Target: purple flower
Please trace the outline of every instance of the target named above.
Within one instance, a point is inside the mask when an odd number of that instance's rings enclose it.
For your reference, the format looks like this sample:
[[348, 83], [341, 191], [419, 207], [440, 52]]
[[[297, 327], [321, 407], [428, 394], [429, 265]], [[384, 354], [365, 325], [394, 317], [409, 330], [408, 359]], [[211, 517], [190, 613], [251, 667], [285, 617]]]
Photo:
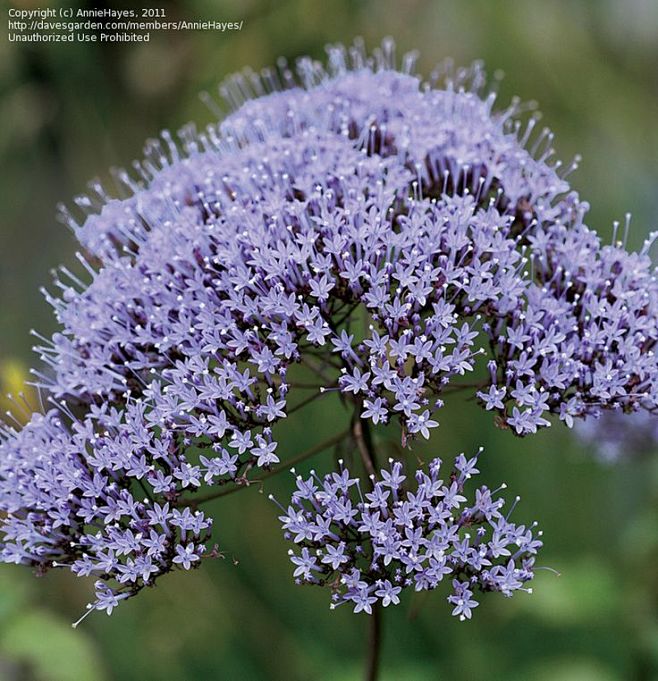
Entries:
[[[318, 583], [331, 585], [334, 592], [333, 606], [348, 602], [353, 604], [355, 612], [371, 613], [373, 604], [380, 601], [383, 606], [399, 603], [399, 595], [405, 586], [420, 590], [434, 589], [450, 574], [453, 578], [453, 593], [447, 599], [454, 605], [453, 614], [463, 619], [470, 619], [472, 609], [478, 605], [471, 588], [476, 587], [483, 591], [498, 591], [508, 596], [519, 590], [526, 590], [525, 583], [533, 578], [534, 557], [542, 543], [533, 532], [535, 524], [528, 528], [511, 523], [502, 513], [503, 499], [493, 499], [493, 493], [484, 486], [478, 490], [475, 504], [468, 505], [464, 486], [469, 477], [477, 474], [477, 456], [470, 460], [460, 454], [446, 484], [440, 477], [441, 462], [437, 459], [408, 479], [416, 483], [406, 488], [401, 462], [391, 461], [389, 469], [383, 469], [365, 500], [351, 492], [360, 488], [359, 480], [351, 477], [348, 484], [335, 485], [336, 473], [329, 474], [321, 480], [314, 477], [296, 483], [306, 493], [293, 495], [291, 504], [280, 518], [284, 529], [296, 528], [295, 547], [288, 552], [295, 567], [294, 576]], [[319, 535], [313, 531], [322, 518], [327, 530]], [[341, 468], [341, 476], [349, 475], [347, 469]]]
[[472, 618], [472, 610], [480, 604], [472, 599], [473, 593], [466, 585], [458, 580], [453, 580], [453, 585], [454, 593], [448, 597], [448, 601], [455, 606], [452, 611], [452, 615], [457, 616], [462, 621]]
[[[174, 515], [193, 503], [200, 487], [245, 484], [251, 471], [278, 463], [276, 425], [305, 402], [290, 376], [305, 366], [322, 384], [318, 397], [335, 388], [373, 424], [398, 422], [404, 444], [417, 437], [430, 437], [449, 389], [471, 389], [500, 425], [524, 436], [550, 424], [551, 414], [567, 423], [609, 409], [657, 408], [658, 283], [648, 254], [651, 238], [638, 253], [628, 253], [620, 244], [604, 245], [584, 221], [587, 206], [570, 188], [552, 152], [550, 133], [533, 134], [535, 120], [515, 127], [518, 105], [496, 111], [479, 67], [449, 74], [425, 87], [414, 74], [411, 56], [396, 70], [388, 40], [371, 60], [357, 44], [352, 50], [331, 46], [326, 69], [308, 59], [300, 60], [296, 76], [282, 73], [286, 88], [244, 102], [244, 77], [231, 78], [220, 90], [235, 110], [207, 132], [151, 142], [136, 177], [119, 174], [127, 199], [113, 199], [99, 186], [77, 203], [85, 210], [81, 223], [66, 214], [81, 244], [85, 281], [63, 268], [55, 283], [60, 295], [47, 294], [61, 329], [37, 348], [45, 366], [33, 373], [48, 406], [23, 429], [5, 428], [0, 436], [1, 559], [46, 570], [56, 566], [121, 584], [97, 604], [132, 595], [173, 568], [190, 569], [211, 539], [209, 518]], [[486, 588], [505, 590], [517, 578], [488, 569], [482, 556], [454, 534], [468, 470], [460, 461], [456, 480], [444, 485], [436, 478], [437, 462], [407, 495], [400, 462], [392, 464], [371, 494], [372, 514], [354, 497], [355, 480], [336, 474], [313, 501], [325, 509], [314, 518], [291, 516], [289, 529], [299, 543], [345, 544], [344, 554], [301, 554], [298, 578], [330, 570], [361, 572], [365, 586], [345, 586], [359, 609], [369, 610], [378, 579], [401, 585], [389, 565], [425, 589], [459, 567], [442, 559], [428, 528], [439, 531], [446, 552], [456, 550]], [[364, 547], [334, 531], [335, 524], [352, 528], [357, 523], [370, 533], [372, 565], [362, 566]], [[498, 522], [496, 503], [482, 496], [473, 516], [479, 522]], [[475, 388], [461, 378], [482, 369], [484, 377]], [[495, 544], [499, 557], [507, 537], [504, 526]], [[292, 508], [309, 500], [300, 489]], [[434, 542], [429, 555], [422, 541]]]
[[176, 549], [177, 556], [173, 558], [173, 562], [182, 565], [183, 569], [189, 570], [192, 564], [200, 559], [200, 555], [195, 552], [195, 546], [192, 544], [188, 544], [184, 546], [178, 545]]
[[381, 601], [383, 607], [386, 607], [391, 604], [397, 605], [400, 601], [398, 595], [402, 589], [400, 586], [393, 586], [389, 580], [384, 580], [378, 585], [379, 587], [375, 593], [375, 594]]
[[353, 594], [351, 599], [354, 604], [354, 613], [364, 612], [370, 615], [372, 614], [372, 605], [376, 603], [378, 599], [377, 596], [372, 594], [370, 588], [358, 588]]
[[293, 576], [297, 578], [300, 577], [306, 581], [312, 581], [313, 579], [312, 571], [320, 571], [320, 568], [315, 557], [311, 556], [308, 548], [305, 547], [301, 549], [301, 555], [297, 557], [294, 553], [290, 553], [290, 559], [296, 566]]

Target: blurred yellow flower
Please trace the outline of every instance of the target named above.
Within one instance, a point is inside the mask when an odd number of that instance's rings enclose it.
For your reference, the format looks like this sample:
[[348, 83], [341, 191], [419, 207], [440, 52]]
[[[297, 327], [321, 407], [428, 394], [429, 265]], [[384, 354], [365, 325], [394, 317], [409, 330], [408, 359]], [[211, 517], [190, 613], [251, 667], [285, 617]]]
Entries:
[[28, 385], [30, 375], [25, 365], [19, 360], [10, 357], [0, 359], [0, 408], [4, 414], [9, 410], [20, 423], [26, 422], [38, 403], [36, 392], [32, 386]]

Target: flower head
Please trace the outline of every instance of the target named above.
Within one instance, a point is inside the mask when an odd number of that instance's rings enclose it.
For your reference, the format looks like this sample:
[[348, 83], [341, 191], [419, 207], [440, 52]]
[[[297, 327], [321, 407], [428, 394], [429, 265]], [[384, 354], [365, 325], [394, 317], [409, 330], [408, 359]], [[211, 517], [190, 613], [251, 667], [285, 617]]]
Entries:
[[[62, 566], [112, 582], [115, 593], [131, 595], [169, 569], [198, 566], [211, 521], [188, 510], [199, 487], [244, 484], [250, 471], [279, 463], [277, 424], [300, 405], [294, 376], [311, 371], [322, 389], [337, 389], [374, 423], [399, 423], [403, 441], [430, 437], [445, 396], [481, 366], [485, 375], [473, 391], [501, 425], [522, 436], [548, 425], [551, 413], [566, 421], [610, 408], [658, 404], [656, 356], [658, 289], [646, 246], [634, 255], [617, 245], [605, 246], [583, 222], [587, 207], [570, 188], [552, 153], [550, 133], [533, 134], [534, 119], [522, 127], [518, 104], [497, 112], [493, 96], [485, 91], [481, 67], [438, 75], [427, 84], [414, 75], [412, 55], [397, 70], [388, 40], [371, 58], [360, 48], [330, 47], [327, 67], [301, 59], [295, 77], [287, 67], [260, 77], [236, 76], [221, 91], [237, 107], [223, 122], [197, 134], [186, 129], [177, 140], [167, 133], [149, 145], [136, 177], [118, 174], [127, 198], [113, 199], [99, 186], [77, 203], [88, 211], [81, 225], [67, 217], [85, 251], [80, 256], [87, 282], [64, 268], [56, 283], [61, 295], [48, 295], [61, 329], [38, 348], [46, 368], [35, 373], [53, 408], [19, 432], [8, 429], [0, 446], [3, 475], [0, 484], [4, 559], [46, 568]], [[418, 509], [412, 502], [395, 509], [403, 526], [414, 526]], [[449, 486], [440, 514], [463, 503], [460, 490]], [[347, 497], [335, 501], [345, 523], [360, 513]], [[362, 610], [370, 608], [372, 594], [354, 586]], [[314, 557], [303, 558], [299, 578], [314, 574]], [[252, 87], [257, 97], [242, 101]], [[343, 565], [338, 552], [330, 564]]]
[[542, 543], [534, 524], [528, 527], [512, 523], [503, 512], [504, 501], [486, 487], [477, 489], [475, 500], [469, 503], [465, 495], [465, 483], [476, 471], [477, 456], [467, 460], [462, 454], [444, 480], [440, 476], [442, 465], [438, 458], [412, 476], [403, 475], [401, 462], [391, 460], [388, 468], [382, 469], [370, 492], [362, 493], [363, 482], [351, 477], [343, 485], [342, 476], [349, 476], [347, 469], [341, 468], [341, 484], [337, 483], [336, 473], [321, 478], [297, 476], [297, 489], [288, 508], [280, 517], [287, 537], [296, 547], [288, 553], [296, 566], [295, 575], [307, 583], [330, 586], [334, 593], [332, 607], [349, 602], [356, 612], [372, 613], [372, 605], [378, 602], [385, 607], [399, 602], [399, 593], [406, 588], [419, 591], [435, 589], [444, 579], [452, 579], [453, 590], [447, 601], [454, 605], [452, 614], [468, 620], [478, 603], [473, 596], [474, 589], [500, 592], [509, 597], [517, 590], [528, 590], [524, 585], [533, 578], [534, 558]]

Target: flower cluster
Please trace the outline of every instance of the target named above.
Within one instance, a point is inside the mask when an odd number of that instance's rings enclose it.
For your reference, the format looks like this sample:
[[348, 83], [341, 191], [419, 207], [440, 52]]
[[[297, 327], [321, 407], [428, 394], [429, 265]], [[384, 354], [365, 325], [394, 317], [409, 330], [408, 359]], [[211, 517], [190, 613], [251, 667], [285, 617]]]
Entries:
[[[209, 520], [191, 510], [197, 488], [242, 483], [255, 468], [269, 468], [280, 461], [276, 424], [307, 401], [297, 395], [311, 374], [316, 390], [337, 390], [372, 424], [398, 422], [404, 441], [430, 435], [449, 390], [470, 388], [501, 425], [522, 436], [548, 425], [551, 413], [566, 421], [616, 407], [657, 406], [658, 368], [654, 348], [658, 334], [658, 287], [646, 244], [641, 253], [628, 254], [621, 245], [604, 246], [583, 221], [587, 207], [565, 182], [567, 172], [553, 159], [550, 132], [534, 133], [535, 119], [522, 126], [518, 103], [497, 112], [480, 68], [435, 73], [428, 84], [413, 75], [413, 55], [397, 70], [391, 41], [369, 57], [361, 48], [330, 48], [327, 68], [304, 58], [293, 75], [289, 68], [235, 76], [220, 90], [236, 109], [220, 124], [150, 143], [137, 175], [117, 174], [126, 198], [114, 199], [98, 184], [76, 202], [85, 212], [83, 223], [64, 213], [83, 247], [80, 274], [63, 268], [56, 282], [60, 295], [47, 294], [62, 329], [37, 347], [46, 368], [34, 373], [53, 410], [37, 415], [23, 432], [7, 429], [0, 439], [3, 559], [31, 564], [41, 570], [60, 565], [115, 586], [101, 587], [96, 607], [135, 592], [171, 568], [197, 565], [207, 543]], [[460, 380], [480, 367], [483, 375], [475, 384]]]
[[371, 492], [362, 491], [360, 480], [343, 467], [321, 479], [313, 473], [307, 480], [297, 475], [297, 488], [287, 509], [280, 518], [286, 537], [296, 545], [289, 552], [297, 581], [330, 586], [333, 591], [333, 606], [349, 602], [356, 612], [371, 613], [376, 602], [386, 606], [399, 603], [400, 592], [407, 587], [418, 591], [435, 589], [444, 579], [452, 580], [452, 592], [447, 601], [454, 606], [452, 614], [467, 620], [478, 603], [474, 598], [474, 590], [501, 592], [508, 597], [518, 590], [531, 591], [524, 585], [534, 577], [534, 556], [542, 544], [533, 528], [512, 523], [502, 512], [504, 501], [484, 485], [476, 490], [474, 501], [469, 505], [464, 488], [466, 481], [477, 472], [477, 456], [470, 459], [460, 455], [446, 481], [440, 478], [441, 459], [433, 459], [425, 470], [419, 469], [408, 482], [401, 463], [392, 459], [376, 480], [371, 479]]
[[530, 257], [533, 268], [533, 280], [527, 289], [525, 301], [508, 316], [485, 324], [495, 356], [489, 363], [491, 382], [487, 390], [477, 393], [488, 409], [499, 410], [518, 434], [534, 432], [538, 426], [547, 425], [545, 412], [557, 413], [571, 428], [575, 417], [600, 414], [602, 409], [656, 408], [658, 396], [658, 361], [654, 350], [658, 336], [658, 292], [656, 276], [648, 254], [654, 236], [648, 239], [640, 253], [628, 253], [618, 246], [602, 246], [598, 237], [580, 223], [571, 226], [555, 225], [548, 229], [538, 230], [528, 238], [532, 246]]
[[153, 582], [160, 575], [176, 566], [187, 569], [197, 565], [205, 551], [212, 520], [199, 511], [176, 507], [177, 491], [198, 483], [198, 470], [176, 457], [173, 434], [164, 434], [155, 442], [144, 423], [144, 405], [134, 404], [123, 421], [116, 411], [100, 410], [83, 422], [71, 419], [68, 427], [57, 409], [34, 415], [32, 421], [4, 446], [0, 464], [4, 538], [2, 558], [6, 562], [33, 564], [42, 571], [50, 566], [68, 567], [74, 574], [115, 581], [117, 587], [111, 588], [101, 581], [97, 582], [95, 608], [110, 612], [119, 601]]
[[[60, 281], [64, 299], [52, 300], [64, 331], [41, 350], [57, 374], [51, 387], [56, 394], [118, 398], [130, 388], [148, 391], [154, 376], [169, 383], [185, 409], [215, 410], [206, 403], [230, 391], [213, 390], [215, 373], [223, 386], [225, 365], [246, 362], [245, 382], [268, 385], [271, 400], [250, 389], [235, 399], [238, 411], [277, 420], [286, 407], [286, 387], [273, 384], [311, 352], [334, 356], [327, 383], [367, 401], [367, 414], [376, 423], [397, 417], [408, 434], [426, 433], [443, 388], [454, 378], [474, 369], [478, 355], [489, 355], [489, 371], [477, 396], [519, 435], [536, 432], [553, 412], [568, 422], [607, 407], [657, 400], [655, 355], [657, 287], [646, 244], [641, 254], [630, 254], [618, 245], [606, 246], [582, 223], [586, 208], [558, 173], [560, 162], [551, 162], [550, 135], [542, 133], [533, 145], [535, 156], [524, 148], [534, 126], [510, 128], [516, 107], [493, 114], [493, 98], [478, 96], [483, 76], [477, 68], [447, 78], [445, 89], [421, 88], [415, 76], [392, 69], [391, 45], [385, 43], [374, 72], [359, 50], [330, 49], [329, 72], [304, 59], [298, 68], [303, 85], [246, 101], [216, 129], [187, 142], [186, 158], [167, 135], [165, 147], [154, 145], [143, 171], [148, 186], [124, 201], [111, 201], [76, 230], [83, 244], [103, 260], [103, 268], [82, 291]], [[255, 80], [238, 75], [223, 88], [235, 104]], [[202, 390], [193, 388], [203, 370], [211, 372]], [[367, 333], [354, 333], [354, 322], [368, 321]], [[233, 427], [256, 426], [240, 414]]]

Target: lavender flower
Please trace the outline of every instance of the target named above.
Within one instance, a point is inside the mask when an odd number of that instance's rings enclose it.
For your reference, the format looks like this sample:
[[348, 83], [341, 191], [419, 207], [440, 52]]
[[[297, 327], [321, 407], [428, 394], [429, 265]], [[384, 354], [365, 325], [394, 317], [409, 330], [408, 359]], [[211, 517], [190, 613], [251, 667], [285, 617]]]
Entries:
[[[51, 299], [65, 331], [41, 348], [44, 359], [55, 367], [56, 379], [45, 383], [59, 396], [120, 399], [135, 390], [156, 403], [164, 402], [163, 419], [198, 410], [230, 420], [229, 427], [239, 429], [284, 417], [287, 401], [286, 371], [310, 351], [334, 352], [340, 373], [331, 377], [342, 391], [367, 399], [376, 423], [398, 418], [408, 435], [427, 434], [433, 425], [431, 395], [439, 395], [452, 379], [474, 370], [478, 356], [488, 354], [492, 363], [478, 398], [519, 435], [534, 433], [553, 412], [568, 423], [604, 408], [655, 400], [656, 277], [647, 254], [650, 240], [640, 254], [629, 254], [617, 246], [604, 247], [582, 221], [587, 208], [558, 176], [559, 163], [550, 163], [549, 134], [540, 136], [536, 159], [523, 147], [533, 130], [508, 132], [516, 107], [494, 115], [492, 97], [479, 98], [483, 77], [479, 69], [455, 74], [443, 90], [422, 89], [414, 76], [391, 68], [390, 44], [386, 43], [373, 73], [357, 48], [350, 52], [354, 70], [346, 69], [347, 53], [332, 47], [327, 74], [305, 59], [298, 66], [302, 84], [246, 103], [214, 130], [185, 142], [186, 158], [166, 134], [164, 148], [154, 145], [142, 180], [149, 186], [123, 202], [111, 201], [76, 230], [83, 244], [103, 259], [104, 267], [82, 291], [60, 281], [64, 300]], [[240, 75], [223, 88], [231, 100], [250, 88]], [[236, 400], [236, 416], [214, 414], [216, 400]], [[365, 316], [371, 323], [366, 335], [348, 332], [352, 319]], [[150, 389], [154, 378], [173, 394], [164, 399]], [[231, 369], [248, 357], [246, 368], [237, 382]], [[256, 389], [264, 384], [272, 392], [267, 399]], [[472, 81], [472, 92], [461, 89], [468, 78]], [[481, 329], [490, 337], [476, 344]]]
[[[212, 521], [200, 511], [176, 507], [175, 501], [188, 480], [174, 477], [186, 465], [185, 459], [174, 454], [175, 435], [162, 433], [157, 443], [141, 423], [144, 417], [143, 405], [136, 403], [127, 407], [127, 422], [121, 422], [118, 413], [104, 409], [82, 421], [73, 420], [67, 426], [61, 413], [52, 409], [43, 415], [37, 413], [25, 428], [3, 442], [0, 464], [4, 538], [1, 558], [6, 562], [31, 564], [41, 572], [51, 567], [68, 567], [76, 576], [97, 576], [96, 602], [90, 607], [110, 612], [119, 601], [133, 594], [176, 566], [190, 570], [204, 553]], [[112, 589], [102, 580], [111, 580], [115, 585]], [[163, 476], [163, 469], [175, 474]], [[163, 450], [166, 440], [171, 446]]]
[[[579, 222], [568, 226], [559, 223], [530, 235], [533, 280], [527, 290], [525, 303], [503, 319], [485, 323], [495, 359], [489, 364], [491, 383], [488, 393], [477, 393], [488, 408], [496, 409], [520, 435], [548, 424], [544, 416], [548, 412], [559, 413], [561, 419], [570, 427], [575, 417], [600, 414], [602, 409], [657, 409], [657, 361], [654, 349], [657, 338], [657, 279], [648, 254], [655, 235], [646, 241], [640, 253], [628, 253], [619, 246], [603, 246], [596, 235]], [[508, 408], [499, 409], [504, 396]]]
[[[469, 388], [502, 425], [523, 436], [549, 424], [551, 413], [566, 422], [610, 408], [657, 407], [657, 283], [648, 254], [650, 240], [639, 254], [629, 254], [618, 244], [604, 247], [583, 222], [587, 207], [569, 188], [546, 131], [534, 136], [535, 119], [521, 125], [519, 104], [495, 112], [493, 95], [486, 93], [482, 68], [434, 73], [428, 85], [413, 75], [413, 55], [397, 71], [391, 41], [370, 57], [361, 48], [330, 48], [328, 67], [301, 59], [295, 76], [288, 68], [236, 76], [220, 90], [236, 109], [219, 125], [150, 143], [135, 178], [120, 172], [117, 179], [128, 198], [113, 199], [98, 185], [76, 202], [86, 214], [81, 225], [68, 212], [63, 214], [82, 244], [83, 278], [63, 267], [56, 283], [61, 295], [47, 294], [62, 329], [38, 348], [46, 368], [34, 372], [50, 406], [22, 431], [7, 428], [0, 441], [3, 560], [34, 565], [40, 572], [59, 565], [106, 582], [91, 607], [107, 610], [169, 570], [195, 568], [208, 548], [210, 519], [192, 509], [200, 487], [245, 484], [253, 469], [270, 469], [281, 458], [276, 425], [300, 405], [296, 383], [311, 371], [322, 391], [337, 390], [372, 424], [398, 422], [403, 441], [430, 436], [449, 390]], [[395, 603], [397, 583], [375, 585], [384, 595], [363, 594], [359, 606], [367, 612], [375, 598]], [[301, 554], [300, 577], [314, 573], [315, 556]], [[466, 586], [456, 588], [465, 618], [472, 608]], [[484, 375], [474, 388], [461, 378], [480, 369]], [[344, 554], [334, 553], [331, 564], [341, 566]]]
[[288, 507], [280, 517], [285, 535], [296, 547], [289, 552], [297, 582], [329, 586], [333, 592], [332, 607], [349, 602], [355, 611], [371, 614], [376, 602], [385, 607], [399, 603], [399, 594], [405, 587], [417, 591], [436, 589], [444, 579], [452, 580], [452, 592], [447, 601], [454, 606], [452, 614], [463, 620], [471, 618], [472, 610], [480, 604], [474, 598], [474, 590], [500, 592], [509, 597], [517, 590], [532, 591], [524, 585], [534, 577], [534, 556], [542, 544], [534, 523], [528, 527], [510, 522], [511, 509], [503, 516], [504, 500], [484, 486], [476, 490], [475, 499], [469, 504], [464, 494], [466, 481], [477, 473], [477, 455], [469, 460], [460, 454], [446, 480], [440, 479], [441, 459], [432, 460], [426, 470], [417, 470], [412, 478], [406, 477], [401, 462], [390, 460], [388, 469], [382, 469], [378, 479], [372, 481], [370, 493], [365, 491], [359, 478], [352, 478], [341, 462], [340, 473], [330, 473], [320, 480], [313, 471], [308, 479], [297, 476], [297, 488]]

